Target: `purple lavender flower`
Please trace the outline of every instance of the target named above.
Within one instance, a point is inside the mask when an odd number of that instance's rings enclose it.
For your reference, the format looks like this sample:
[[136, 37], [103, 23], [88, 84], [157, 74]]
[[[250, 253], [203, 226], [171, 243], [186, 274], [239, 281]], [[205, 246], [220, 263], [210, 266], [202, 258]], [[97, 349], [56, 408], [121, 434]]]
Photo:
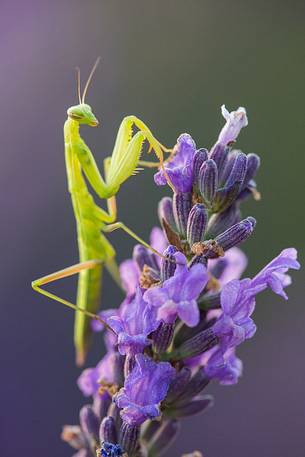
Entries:
[[175, 375], [175, 369], [169, 363], [165, 362], [156, 363], [148, 357], [138, 353], [135, 357], [136, 364], [134, 368], [125, 380], [124, 387], [115, 395], [113, 399], [117, 406], [122, 409], [121, 414], [122, 419], [127, 423], [131, 425], [139, 425], [149, 418], [151, 419], [160, 416], [160, 403], [165, 397], [170, 383]]
[[216, 347], [211, 350], [211, 355], [208, 360], [208, 362], [204, 370], [207, 376], [211, 379], [217, 379], [221, 385], [229, 385], [236, 384], [239, 378], [242, 374], [242, 362], [235, 354], [235, 349], [231, 348], [229, 349], [223, 354], [220, 348]]
[[85, 397], [94, 396], [98, 391], [100, 387], [100, 381], [111, 384], [116, 382], [116, 372], [115, 374], [116, 366], [116, 360], [117, 354], [113, 352], [108, 352], [94, 368], [89, 368], [85, 369], [79, 377], [77, 381], [78, 386], [82, 392]]
[[166, 323], [172, 323], [176, 320], [177, 316], [190, 327], [198, 325], [199, 319], [199, 310], [196, 300], [208, 281], [208, 277], [206, 269], [202, 264], [197, 264], [189, 269], [187, 267], [186, 258], [181, 252], [174, 254], [177, 264], [174, 276], [167, 280], [160, 286], [153, 287], [147, 290], [144, 294], [144, 299], [152, 306], [158, 308], [157, 313], [157, 319], [162, 320]]
[[295, 269], [299, 269], [300, 265], [297, 260], [297, 253], [296, 249], [292, 248], [287, 248], [282, 251], [279, 255], [268, 264], [266, 265], [264, 269], [255, 276], [252, 281], [251, 285], [253, 289], [260, 288], [264, 288], [270, 287], [273, 292], [281, 296], [287, 300], [288, 298], [287, 294], [285, 293], [284, 288], [291, 284], [291, 277], [286, 274], [289, 268]]
[[[175, 149], [175, 155], [165, 166], [166, 171], [172, 183], [175, 188], [176, 192], [187, 192], [191, 191], [193, 183], [193, 158], [196, 151], [196, 146], [194, 141], [190, 135], [185, 133], [179, 136]], [[155, 183], [158, 185], [166, 185], [167, 183], [163, 170], [159, 170], [154, 176]]]
[[119, 316], [116, 315], [108, 318], [107, 322], [110, 327], [114, 330], [118, 337], [118, 346], [119, 352], [123, 355], [134, 355], [142, 352], [146, 346], [151, 344], [147, 337], [152, 332], [158, 327], [159, 323], [156, 317], [156, 310], [150, 306], [143, 299], [141, 288], [137, 287], [135, 298], [124, 309]]
[[230, 349], [235, 347], [240, 344], [246, 339], [252, 338], [256, 331], [256, 326], [251, 317], [255, 307], [255, 295], [269, 287], [276, 293], [287, 299], [284, 289], [291, 282], [290, 278], [286, 273], [289, 268], [296, 269], [300, 269], [300, 263], [296, 260], [297, 254], [295, 249], [291, 248], [284, 250], [259, 273], [253, 279], [233, 280], [226, 284], [221, 291], [221, 301], [222, 313], [218, 320], [213, 327], [213, 331], [220, 339], [219, 349], [208, 362], [207, 369], [211, 373], [221, 364], [220, 360], [226, 353]]
[[235, 141], [240, 132], [240, 130], [248, 125], [248, 121], [246, 111], [244, 107], [240, 107], [235, 111], [230, 112], [226, 109], [225, 105], [222, 105], [221, 109], [223, 117], [225, 118], [226, 122], [220, 133], [218, 138], [218, 142], [224, 146], [230, 143]]

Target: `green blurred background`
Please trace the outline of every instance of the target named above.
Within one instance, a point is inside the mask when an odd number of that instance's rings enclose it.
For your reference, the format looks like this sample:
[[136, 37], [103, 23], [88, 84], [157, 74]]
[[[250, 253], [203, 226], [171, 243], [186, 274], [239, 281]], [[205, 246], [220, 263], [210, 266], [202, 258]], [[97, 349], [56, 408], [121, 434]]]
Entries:
[[[245, 203], [243, 214], [254, 216], [258, 222], [254, 236], [243, 246], [250, 259], [247, 274], [252, 275], [284, 247], [296, 246], [304, 260], [304, 147], [305, 3], [300, 1], [218, 1], [172, 0], [158, 1], [1, 0], [0, 35], [1, 140], [0, 195], [2, 212], [1, 281], [1, 401], [0, 450], [3, 457], [30, 456], [68, 456], [73, 453], [59, 438], [62, 423], [77, 423], [78, 410], [84, 401], [74, 382], [80, 372], [75, 368], [72, 341], [73, 314], [33, 293], [30, 287], [30, 280], [77, 262], [75, 226], [66, 184], [62, 131], [66, 109], [77, 101], [74, 67], [79, 64], [84, 80], [98, 55], [103, 59], [87, 97], [101, 123], [100, 128], [81, 130], [99, 164], [111, 152], [120, 121], [126, 114], [135, 114], [145, 121], [165, 144], [173, 145], [180, 132], [190, 132], [200, 147], [211, 147], [223, 123], [219, 108], [224, 102], [230, 111], [241, 105], [247, 108], [249, 125], [240, 135], [237, 146], [246, 152], [256, 152], [261, 156], [262, 166], [257, 181], [263, 200]], [[225, 388], [214, 385], [208, 389], [216, 398], [215, 406], [204, 415], [185, 420], [178, 442], [166, 455], [173, 457], [200, 448], [206, 457], [235, 456], [302, 457], [305, 453], [304, 349], [305, 341], [304, 275], [302, 271], [295, 274], [288, 304], [268, 293], [259, 298], [255, 319], [259, 329], [255, 338], [240, 348], [239, 353], [244, 362], [244, 376], [237, 386]], [[152, 226], [157, 223], [156, 208], [159, 198], [169, 192], [154, 185], [151, 171], [145, 171], [122, 186], [118, 199], [119, 218], [147, 240]], [[124, 233], [110, 234], [120, 260], [130, 256], [133, 243]], [[105, 277], [104, 303], [109, 307], [116, 306], [122, 298], [110, 279]], [[72, 278], [55, 287], [63, 296], [74, 297], [76, 284]], [[88, 364], [95, 364], [101, 352], [100, 342], [97, 338]]]

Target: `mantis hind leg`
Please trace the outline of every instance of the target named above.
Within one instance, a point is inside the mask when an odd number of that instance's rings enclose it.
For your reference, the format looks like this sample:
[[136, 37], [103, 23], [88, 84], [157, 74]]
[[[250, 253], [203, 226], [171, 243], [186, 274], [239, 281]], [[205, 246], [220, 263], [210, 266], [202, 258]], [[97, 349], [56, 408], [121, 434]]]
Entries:
[[42, 287], [48, 284], [67, 277], [77, 274], [81, 272], [89, 269], [93, 269], [102, 264], [102, 262], [98, 260], [90, 260], [88, 261], [82, 262], [69, 267], [50, 274], [35, 280], [31, 282], [32, 287], [35, 291], [72, 309], [76, 311], [80, 311], [92, 319], [96, 319], [100, 321], [104, 324], [106, 323], [97, 315], [86, 310], [42, 288]]
[[[88, 299], [87, 292], [89, 287], [84, 287], [83, 281], [88, 279], [88, 272], [93, 272], [100, 278], [101, 271], [103, 263], [99, 260], [88, 260], [58, 271], [35, 280], [32, 283], [32, 287], [35, 291], [76, 311], [78, 316], [84, 316], [89, 321], [89, 319], [95, 319], [99, 321], [109, 328], [107, 324], [96, 313], [91, 310], [86, 308], [84, 299]], [[48, 284], [76, 274], [80, 274], [77, 303], [81, 303], [81, 306], [77, 305], [46, 290], [42, 287]], [[87, 349], [88, 343], [88, 326], [84, 326], [82, 331], [81, 327], [76, 323], [75, 342], [77, 354], [77, 364], [79, 365], [83, 364]], [[84, 339], [83, 331], [87, 334]]]

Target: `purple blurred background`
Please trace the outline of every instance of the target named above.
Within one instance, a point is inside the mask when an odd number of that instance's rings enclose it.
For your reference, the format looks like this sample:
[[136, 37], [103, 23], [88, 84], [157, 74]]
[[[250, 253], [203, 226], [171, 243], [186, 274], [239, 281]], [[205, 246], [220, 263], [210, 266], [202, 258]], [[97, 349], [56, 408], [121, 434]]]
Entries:
[[[252, 275], [283, 248], [293, 245], [302, 251], [304, 247], [304, 78], [305, 64], [304, 41], [305, 3], [300, 1], [190, 1], [174, 0], [146, 2], [140, 1], [90, 1], [0, 0], [1, 169], [0, 192], [2, 217], [1, 228], [1, 372], [0, 453], [3, 457], [70, 456], [74, 452], [59, 439], [62, 423], [77, 423], [79, 407], [85, 403], [75, 383], [79, 370], [75, 367], [72, 340], [73, 314], [57, 304], [35, 294], [30, 287], [30, 280], [77, 262], [75, 227], [69, 196], [66, 187], [62, 131], [66, 109], [76, 102], [75, 66], [80, 65], [84, 80], [97, 55], [103, 58], [87, 98], [101, 122], [99, 129], [83, 129], [82, 133], [100, 163], [111, 152], [120, 120], [127, 114], [136, 114], [145, 121], [165, 144], [172, 145], [181, 132], [191, 132], [198, 145], [210, 147], [223, 123], [219, 107], [224, 102], [230, 110], [242, 104], [248, 109], [249, 125], [240, 136], [238, 147], [261, 155], [262, 167], [258, 180], [263, 201], [246, 203], [244, 215], [254, 215], [258, 221], [256, 233], [244, 248], [251, 259], [247, 274]], [[232, 456], [237, 457], [300, 457], [305, 455], [305, 363], [304, 359], [305, 337], [304, 277], [302, 272], [292, 274], [295, 282], [288, 292], [291, 300], [287, 303], [271, 293], [259, 297], [255, 318], [258, 328], [256, 337], [238, 351], [244, 362], [244, 376], [235, 387], [210, 386], [209, 391], [215, 395], [215, 406], [204, 415], [184, 421], [179, 439], [167, 456], [179, 456], [184, 452], [200, 448], [206, 457]], [[118, 199], [119, 217], [146, 239], [153, 224], [157, 223], [155, 208], [165, 189], [155, 189], [151, 173], [147, 170], [124, 184]], [[133, 243], [124, 233], [110, 234], [120, 260], [130, 256]], [[122, 298], [109, 277], [105, 277], [104, 303], [109, 307], [116, 306]], [[55, 286], [64, 297], [74, 297], [76, 282], [71, 279]], [[97, 337], [88, 364], [95, 364], [101, 351], [100, 341]]]

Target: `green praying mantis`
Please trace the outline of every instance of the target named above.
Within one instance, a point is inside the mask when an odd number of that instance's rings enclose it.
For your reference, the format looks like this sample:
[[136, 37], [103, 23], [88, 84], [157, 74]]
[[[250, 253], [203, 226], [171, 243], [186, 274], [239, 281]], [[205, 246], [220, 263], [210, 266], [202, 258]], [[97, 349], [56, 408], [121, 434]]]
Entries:
[[[79, 255], [79, 263], [33, 281], [32, 286], [34, 290], [75, 310], [74, 341], [76, 352], [76, 362], [79, 366], [84, 363], [91, 337], [90, 318], [96, 318], [103, 322], [96, 314], [100, 304], [103, 265], [105, 266], [116, 282], [120, 284], [119, 272], [115, 259], [115, 250], [104, 235], [117, 229], [121, 229], [156, 254], [161, 255], [139, 237], [122, 222], [117, 222], [116, 195], [123, 183], [132, 175], [138, 171], [138, 166], [161, 167], [171, 186], [171, 182], [164, 167], [164, 152], [173, 152], [169, 149], [164, 147], [153, 135], [147, 126], [141, 120], [134, 116], [125, 117], [120, 125], [111, 157], [107, 157], [104, 161], [104, 179], [98, 168], [92, 153], [80, 135], [79, 130], [81, 124], [96, 127], [99, 123], [90, 106], [84, 102], [87, 91], [99, 61], [98, 59], [92, 69], [81, 96], [80, 72], [77, 68], [78, 105], [70, 107], [67, 111], [68, 116], [64, 126], [65, 156], [68, 186], [71, 197], [77, 228]], [[45, 284], [79, 273], [76, 305], [42, 288]], [[143, 145], [146, 140], [149, 145], [149, 152], [154, 150], [159, 162], [146, 162], [140, 160]], [[87, 181], [100, 199], [107, 200], [107, 211], [97, 205], [89, 191]], [[138, 130], [134, 135], [133, 131], [134, 125]]]

